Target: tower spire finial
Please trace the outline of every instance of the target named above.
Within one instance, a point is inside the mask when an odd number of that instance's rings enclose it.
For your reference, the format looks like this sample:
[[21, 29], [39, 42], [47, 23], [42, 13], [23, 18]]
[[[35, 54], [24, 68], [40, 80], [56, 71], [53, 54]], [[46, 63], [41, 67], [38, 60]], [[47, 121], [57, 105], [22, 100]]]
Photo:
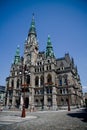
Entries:
[[28, 36], [30, 36], [31, 34], [35, 34], [33, 35], [37, 36], [36, 31], [35, 24], [34, 13], [32, 15], [32, 19], [30, 28]]

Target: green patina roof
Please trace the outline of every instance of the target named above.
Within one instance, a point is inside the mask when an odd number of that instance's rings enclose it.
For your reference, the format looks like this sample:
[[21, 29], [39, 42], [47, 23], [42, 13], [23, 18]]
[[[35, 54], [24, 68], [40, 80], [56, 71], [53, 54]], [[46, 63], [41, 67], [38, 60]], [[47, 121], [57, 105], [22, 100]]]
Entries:
[[20, 61], [20, 48], [21, 47], [17, 46], [16, 55], [15, 54], [14, 64], [18, 64]]
[[46, 57], [50, 56], [48, 57], [54, 57], [54, 54], [52, 45], [51, 40], [49, 34], [48, 36], [47, 44], [46, 51]]
[[30, 28], [29, 30], [29, 34], [27, 35], [34, 34], [36, 37], [36, 31], [35, 24], [34, 13], [33, 15]]

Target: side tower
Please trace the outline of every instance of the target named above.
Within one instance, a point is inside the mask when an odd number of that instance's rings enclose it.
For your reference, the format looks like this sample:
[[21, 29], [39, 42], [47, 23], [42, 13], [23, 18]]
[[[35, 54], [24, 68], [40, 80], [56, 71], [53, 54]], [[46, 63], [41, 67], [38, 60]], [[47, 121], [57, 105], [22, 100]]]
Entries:
[[[34, 68], [37, 60], [38, 54], [38, 48], [37, 37], [35, 25], [34, 14], [33, 15], [30, 28], [28, 34], [27, 38], [24, 45], [24, 54], [21, 59], [20, 56], [19, 46], [18, 48], [17, 46], [16, 56], [15, 54], [14, 62], [11, 66], [10, 73], [9, 77], [6, 78], [6, 90], [7, 88], [6, 93], [6, 100], [5, 104], [6, 106], [10, 106], [12, 108], [18, 107], [19, 108], [23, 103], [23, 99], [24, 101], [25, 107], [30, 109], [31, 105], [32, 107], [34, 103]], [[25, 95], [24, 99], [23, 96], [23, 95]], [[26, 94], [23, 94], [24, 93]]]
[[11, 65], [10, 73], [9, 77], [6, 78], [6, 94], [5, 98], [6, 96], [5, 101], [5, 105], [10, 108], [12, 108], [19, 107], [20, 103], [20, 78], [18, 76], [18, 70], [21, 62], [20, 55], [20, 49], [18, 45], [14, 59], [14, 61]]
[[55, 72], [56, 66], [56, 60], [54, 54], [52, 45], [51, 40], [49, 35], [48, 37], [46, 49], [46, 56], [44, 66], [44, 83], [45, 81], [44, 89], [45, 87], [44, 94], [44, 109], [49, 109], [56, 110], [57, 108], [57, 102], [56, 98], [57, 100], [56, 85], [56, 70]]

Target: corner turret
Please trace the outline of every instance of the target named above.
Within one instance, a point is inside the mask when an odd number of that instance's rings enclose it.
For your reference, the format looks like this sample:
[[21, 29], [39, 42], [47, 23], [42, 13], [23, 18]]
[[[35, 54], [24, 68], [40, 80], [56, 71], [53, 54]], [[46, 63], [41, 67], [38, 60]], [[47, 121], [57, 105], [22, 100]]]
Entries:
[[52, 45], [51, 40], [49, 34], [48, 37], [46, 50], [46, 57], [54, 57], [54, 54]]
[[14, 64], [18, 64], [20, 61], [20, 49], [18, 44], [15, 57], [14, 62]]

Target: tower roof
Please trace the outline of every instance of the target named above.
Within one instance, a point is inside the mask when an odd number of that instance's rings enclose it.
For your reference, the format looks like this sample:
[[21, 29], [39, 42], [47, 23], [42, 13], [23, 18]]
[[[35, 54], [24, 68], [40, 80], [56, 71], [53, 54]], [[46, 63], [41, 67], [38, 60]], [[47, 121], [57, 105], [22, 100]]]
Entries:
[[54, 57], [54, 54], [52, 45], [51, 40], [49, 34], [48, 36], [47, 44], [46, 51], [46, 57], [50, 56], [48, 57]]
[[36, 36], [37, 36], [36, 31], [35, 24], [34, 13], [33, 14], [32, 19], [29, 31], [28, 36], [31, 36], [29, 35], [34, 34]]
[[17, 48], [14, 61], [14, 64], [18, 64], [20, 61], [20, 48], [18, 44]]

